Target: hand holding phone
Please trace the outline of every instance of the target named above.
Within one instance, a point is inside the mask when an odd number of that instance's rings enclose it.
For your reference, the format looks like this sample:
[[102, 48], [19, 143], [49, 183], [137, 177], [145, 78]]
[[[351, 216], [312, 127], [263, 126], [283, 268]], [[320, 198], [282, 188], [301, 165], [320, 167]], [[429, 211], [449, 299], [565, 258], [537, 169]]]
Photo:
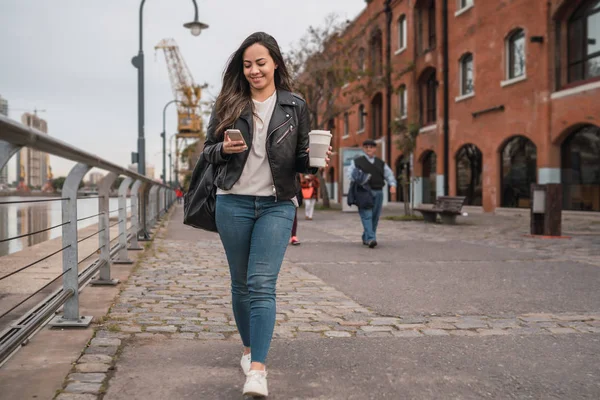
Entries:
[[242, 134], [240, 130], [234, 129], [229, 129], [225, 131], [225, 139], [223, 145], [223, 152], [226, 154], [234, 154], [243, 152], [247, 150], [248, 148]]

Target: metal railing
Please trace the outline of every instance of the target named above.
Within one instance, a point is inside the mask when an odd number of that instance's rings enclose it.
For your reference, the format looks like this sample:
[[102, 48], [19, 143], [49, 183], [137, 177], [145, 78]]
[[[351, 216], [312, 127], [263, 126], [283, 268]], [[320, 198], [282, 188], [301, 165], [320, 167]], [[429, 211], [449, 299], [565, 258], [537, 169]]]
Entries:
[[[62, 228], [62, 243], [60, 249], [24, 266], [18, 266], [12, 271], [0, 277], [1, 281], [29, 269], [53, 256], [62, 254], [62, 273], [42, 287], [0, 315], [1, 319], [35, 296], [47, 289], [62, 278], [62, 286], [29, 310], [0, 334], [0, 364], [24, 343], [63, 306], [63, 312], [49, 321], [49, 326], [68, 327], [88, 327], [93, 317], [80, 315], [79, 304], [79, 292], [88, 283], [95, 285], [117, 285], [119, 280], [111, 278], [111, 264], [132, 264], [128, 254], [128, 250], [142, 250], [138, 242], [148, 239], [151, 230], [175, 202], [175, 192], [167, 186], [124, 168], [0, 115], [0, 170], [23, 146], [77, 162], [64, 181], [60, 198], [2, 202], [0, 197], [0, 205], [61, 201], [62, 223], [48, 228], [7, 238], [0, 237], [0, 244], [54, 229]], [[86, 174], [93, 167], [108, 171], [98, 186], [98, 210], [98, 214], [79, 218], [77, 205], [79, 185]], [[92, 234], [78, 239], [78, 222], [98, 217], [98, 230]], [[79, 261], [79, 244], [94, 237], [98, 235], [98, 249]], [[125, 176], [118, 189], [118, 209], [109, 210], [110, 189], [119, 176]], [[109, 229], [118, 225], [118, 236], [111, 241]], [[95, 256], [99, 256], [80, 272], [79, 266]], [[110, 226], [110, 216], [118, 213], [117, 222]], [[130, 207], [126, 206], [128, 191], [130, 195]], [[91, 279], [97, 274], [97, 279]]]

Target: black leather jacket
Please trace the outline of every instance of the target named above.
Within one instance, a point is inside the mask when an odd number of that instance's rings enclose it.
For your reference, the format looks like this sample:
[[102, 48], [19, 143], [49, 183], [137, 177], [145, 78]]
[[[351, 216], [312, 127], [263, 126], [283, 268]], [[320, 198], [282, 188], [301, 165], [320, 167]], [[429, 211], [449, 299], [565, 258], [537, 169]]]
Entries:
[[[296, 173], [316, 173], [318, 169], [309, 167], [308, 150], [310, 125], [309, 115], [305, 101], [296, 94], [282, 90], [277, 90], [277, 101], [268, 128], [267, 145], [267, 154], [274, 182], [276, 201], [291, 200], [297, 193], [297, 186]], [[215, 132], [219, 121], [214, 108], [208, 126], [203, 152], [207, 161], [218, 166], [218, 172], [215, 181], [216, 186], [224, 190], [230, 190], [240, 177], [248, 157], [249, 151], [235, 154], [222, 154], [223, 132]], [[247, 111], [234, 123], [234, 128], [241, 131], [246, 143], [251, 147], [254, 127], [252, 112]]]

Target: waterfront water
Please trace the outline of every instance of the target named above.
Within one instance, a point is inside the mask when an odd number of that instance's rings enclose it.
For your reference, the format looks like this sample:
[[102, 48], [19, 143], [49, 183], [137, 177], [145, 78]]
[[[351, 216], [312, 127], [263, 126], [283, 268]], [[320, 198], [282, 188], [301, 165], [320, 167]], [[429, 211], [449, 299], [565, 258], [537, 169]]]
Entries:
[[[62, 201], [49, 196], [48, 200], [54, 200], [48, 202], [17, 204], [0, 204], [0, 241], [28, 233], [38, 231], [62, 224]], [[0, 243], [0, 256], [14, 253], [39, 243], [59, 237], [62, 233], [62, 226], [45, 232], [18, 239]], [[98, 198], [78, 199], [78, 219], [98, 214]], [[27, 197], [0, 197], [0, 203], [16, 201], [42, 200], [47, 198]], [[78, 222], [78, 229], [93, 225], [98, 223], [98, 217]], [[109, 211], [116, 211], [118, 207], [118, 198], [110, 198]], [[118, 217], [118, 212], [110, 213], [111, 218]], [[131, 201], [127, 198], [127, 206], [129, 207]]]

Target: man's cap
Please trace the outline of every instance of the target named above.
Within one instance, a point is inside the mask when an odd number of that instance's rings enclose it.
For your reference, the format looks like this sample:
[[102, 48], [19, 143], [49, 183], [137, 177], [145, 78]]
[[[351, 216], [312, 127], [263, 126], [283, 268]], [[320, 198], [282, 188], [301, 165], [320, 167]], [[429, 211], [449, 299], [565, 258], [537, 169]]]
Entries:
[[376, 147], [377, 145], [375, 141], [371, 139], [368, 139], [363, 142], [362, 146], [372, 146]]

